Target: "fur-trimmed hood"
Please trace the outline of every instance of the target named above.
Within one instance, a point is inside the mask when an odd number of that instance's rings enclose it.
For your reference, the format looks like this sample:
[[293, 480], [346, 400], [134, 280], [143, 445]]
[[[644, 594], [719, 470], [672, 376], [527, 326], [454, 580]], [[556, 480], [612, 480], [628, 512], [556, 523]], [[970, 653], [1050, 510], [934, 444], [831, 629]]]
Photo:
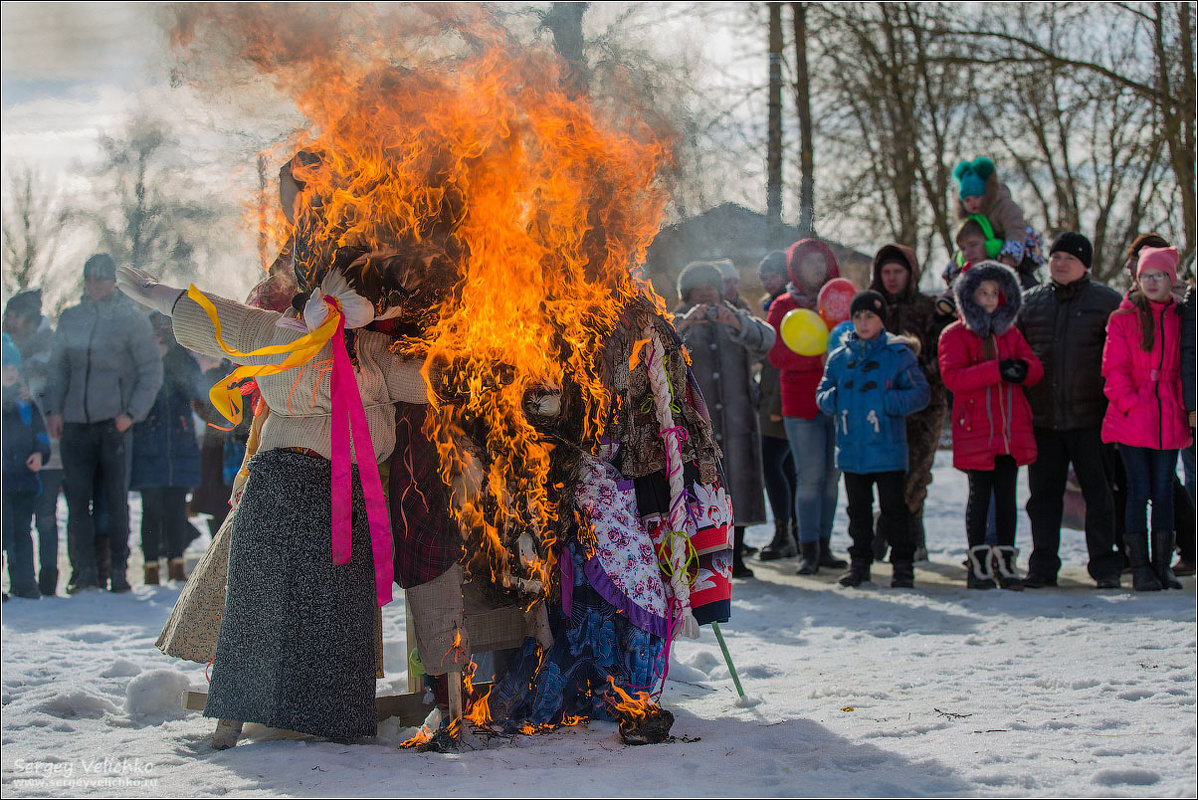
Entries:
[[[1017, 276], [1011, 269], [996, 261], [982, 261], [961, 273], [954, 282], [953, 291], [960, 317], [964, 325], [980, 337], [985, 338], [991, 335], [1003, 335], [1014, 323], [1022, 304], [1022, 294]], [[997, 283], [1001, 294], [999, 307], [990, 315], [975, 302], [974, 295], [982, 282], [990, 279]]]
[[[804, 307], [809, 307], [802, 302], [808, 298], [813, 308], [815, 299], [824, 284], [840, 275], [838, 262], [830, 247], [820, 239], [808, 238], [794, 243], [788, 248], [786, 256], [787, 272], [790, 279], [789, 293]], [[812, 286], [805, 285], [801, 280], [798, 267], [803, 257], [813, 252], [818, 253], [825, 258], [826, 273], [818, 285]]]
[[[877, 252], [872, 263], [871, 282], [868, 288], [882, 294], [890, 302], [900, 301], [908, 302], [919, 293], [919, 284], [921, 273], [915, 253], [910, 247], [896, 243], [892, 243], [884, 246]], [[908, 269], [909, 277], [906, 287], [897, 295], [892, 296], [886, 291], [880, 275], [881, 266], [890, 262], [904, 263]]]

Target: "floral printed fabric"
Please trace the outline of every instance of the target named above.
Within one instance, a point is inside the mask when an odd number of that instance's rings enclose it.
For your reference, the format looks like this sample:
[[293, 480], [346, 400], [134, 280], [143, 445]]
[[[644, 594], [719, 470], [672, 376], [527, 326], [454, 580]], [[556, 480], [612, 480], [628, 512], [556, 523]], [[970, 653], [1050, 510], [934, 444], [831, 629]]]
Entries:
[[516, 730], [526, 723], [536, 726], [560, 723], [566, 717], [578, 716], [601, 719], [613, 719], [605, 701], [609, 677], [626, 692], [651, 691], [656, 682], [663, 639], [639, 628], [623, 613], [605, 599], [588, 581], [585, 555], [572, 543], [561, 555], [572, 560], [573, 568], [572, 616], [565, 617], [558, 606], [550, 606], [550, 623], [555, 642], [541, 659], [535, 639], [528, 638], [506, 673], [495, 685], [489, 698], [489, 704], [496, 720], [505, 720], [508, 728]]
[[576, 489], [575, 502], [577, 508], [589, 520], [597, 542], [594, 557], [586, 561], [584, 568], [591, 587], [609, 603], [627, 615], [632, 623], [646, 631], [664, 637], [667, 632], [667, 603], [654, 545], [641, 523], [632, 482], [624, 483], [614, 466], [589, 456], [584, 456], [580, 465], [580, 478]]

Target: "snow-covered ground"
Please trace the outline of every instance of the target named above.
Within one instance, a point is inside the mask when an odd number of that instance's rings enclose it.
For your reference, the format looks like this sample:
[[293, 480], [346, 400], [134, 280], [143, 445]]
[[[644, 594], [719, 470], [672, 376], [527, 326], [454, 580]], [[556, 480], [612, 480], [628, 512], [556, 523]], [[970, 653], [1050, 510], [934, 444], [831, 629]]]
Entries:
[[[502, 738], [453, 754], [424, 754], [396, 748], [407, 733], [385, 723], [375, 744], [357, 745], [281, 739], [262, 729], [234, 749], [217, 753], [209, 744], [212, 722], [178, 707], [181, 688], [205, 686], [204, 666], [167, 659], [152, 646], [180, 588], [136, 586], [132, 594], [10, 601], [3, 606], [2, 785], [4, 796], [469, 796], [1196, 796], [1196, 642], [1194, 578], [1182, 592], [1096, 591], [1084, 572], [1085, 550], [1081, 532], [1064, 531], [1062, 587], [1052, 590], [968, 592], [963, 585], [965, 479], [940, 452], [926, 520], [931, 562], [918, 565], [916, 590], [890, 590], [888, 564], [875, 567], [875, 583], [855, 590], [837, 587], [834, 574], [797, 578], [794, 560], [752, 564], [757, 578], [735, 583], [733, 620], [722, 628], [750, 702], [740, 702], [710, 628], [697, 640], [676, 643], [663, 704], [677, 715], [671, 744], [623, 747], [614, 724], [596, 723], [529, 737]], [[406, 692], [402, 595], [384, 610], [387, 677], [378, 683], [381, 694]], [[833, 546], [842, 554], [847, 545], [842, 507]], [[771, 533], [764, 525], [750, 531], [749, 542], [763, 546]], [[1026, 518], [1020, 514], [1019, 545], [1029, 543]]]

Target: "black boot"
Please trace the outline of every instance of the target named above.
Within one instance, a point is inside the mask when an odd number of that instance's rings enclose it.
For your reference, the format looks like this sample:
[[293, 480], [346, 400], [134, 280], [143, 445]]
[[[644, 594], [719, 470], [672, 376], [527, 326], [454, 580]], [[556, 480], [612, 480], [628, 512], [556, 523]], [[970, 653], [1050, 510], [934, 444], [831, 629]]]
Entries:
[[865, 561], [853, 559], [848, 571], [838, 579], [838, 583], [842, 586], [851, 587], [855, 587], [870, 581], [870, 563]]
[[799, 544], [800, 557], [799, 566], [796, 574], [801, 575], [813, 575], [818, 573], [820, 565], [820, 541], [806, 543]]
[[1176, 542], [1175, 531], [1151, 531], [1151, 566], [1159, 581], [1164, 589], [1183, 589], [1182, 584], [1177, 579], [1171, 567]]
[[1012, 545], [1001, 545], [992, 548], [992, 561], [995, 571], [995, 577], [999, 586], [1003, 589], [1018, 591], [1022, 591], [1024, 587], [1022, 581], [1018, 576], [1016, 563], [1017, 559], [1017, 549]]
[[910, 514], [908, 523], [911, 536], [915, 546], [913, 561], [928, 561], [926, 542], [926, 533], [922, 517], [922, 510], [917, 514]]
[[892, 575], [891, 588], [914, 588], [914, 567], [912, 561], [902, 560], [900, 561], [892, 561]]
[[996, 588], [993, 567], [991, 561], [991, 549], [989, 545], [983, 544], [970, 547], [967, 553], [967, 588], [983, 590]]
[[775, 533], [772, 541], [761, 550], [758, 557], [762, 561], [768, 561], [794, 557], [797, 551], [787, 522], [775, 520]]
[[752, 578], [754, 573], [744, 564], [742, 547], [743, 548], [744, 526], [736, 526], [734, 529], [734, 553], [733, 560], [732, 577], [737, 578]]
[[1132, 573], [1133, 587], [1134, 591], [1158, 591], [1163, 588], [1157, 575], [1149, 561], [1148, 536], [1146, 530], [1136, 532], [1126, 532], [1124, 536], [1125, 552], [1129, 560]]
[[833, 555], [831, 550], [830, 537], [819, 539], [820, 550], [819, 553], [819, 566], [835, 569], [842, 569], [848, 566], [848, 562]]

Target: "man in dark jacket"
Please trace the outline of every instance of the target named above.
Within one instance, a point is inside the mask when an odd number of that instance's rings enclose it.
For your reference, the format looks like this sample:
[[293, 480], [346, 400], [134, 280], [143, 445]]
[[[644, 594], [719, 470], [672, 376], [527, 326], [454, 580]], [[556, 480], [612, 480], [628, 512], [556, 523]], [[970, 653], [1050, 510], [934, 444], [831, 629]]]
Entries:
[[1103, 453], [1100, 430], [1106, 407], [1101, 366], [1108, 318], [1122, 300], [1118, 292], [1090, 278], [1092, 246], [1080, 232], [1061, 233], [1051, 247], [1049, 263], [1051, 282], [1028, 290], [1017, 325], [1044, 367], [1044, 379], [1025, 390], [1032, 410], [1038, 459], [1028, 467], [1029, 500], [1026, 506], [1034, 544], [1024, 585], [1030, 589], [1056, 585], [1061, 562], [1058, 553], [1068, 467], [1072, 463], [1086, 503], [1085, 529], [1089, 558], [1088, 571], [1100, 588], [1119, 588], [1122, 562], [1115, 548], [1114, 502], [1103, 466]]
[[[906, 246], [894, 243], [882, 247], [874, 257], [870, 289], [884, 295], [888, 305], [884, 323], [887, 331], [916, 341], [918, 364], [931, 389], [930, 402], [925, 408], [906, 417], [906, 431], [908, 450], [908, 469], [905, 486], [905, 498], [910, 514], [909, 521], [911, 537], [916, 543], [916, 560], [926, 559], [926, 541], [922, 517], [927, 488], [932, 481], [932, 467], [939, 444], [947, 405], [946, 391], [939, 374], [937, 347], [940, 333], [954, 319], [938, 314], [934, 298], [919, 292], [920, 269], [913, 250]], [[875, 535], [875, 556], [884, 557], [886, 545], [884, 537]]]
[[127, 497], [131, 448], [130, 427], [147, 416], [162, 383], [162, 362], [158, 345], [147, 317], [136, 310], [124, 295], [115, 291], [115, 262], [105, 253], [91, 256], [84, 266], [85, 293], [81, 303], [62, 312], [51, 358], [46, 398], [47, 426], [52, 437], [60, 436], [68, 514], [67, 535], [73, 573], [68, 592], [100, 588], [92, 511], [94, 479], [98, 470], [103, 476], [101, 487], [107, 508], [112, 592], [128, 591], [127, 568], [129, 528]]

